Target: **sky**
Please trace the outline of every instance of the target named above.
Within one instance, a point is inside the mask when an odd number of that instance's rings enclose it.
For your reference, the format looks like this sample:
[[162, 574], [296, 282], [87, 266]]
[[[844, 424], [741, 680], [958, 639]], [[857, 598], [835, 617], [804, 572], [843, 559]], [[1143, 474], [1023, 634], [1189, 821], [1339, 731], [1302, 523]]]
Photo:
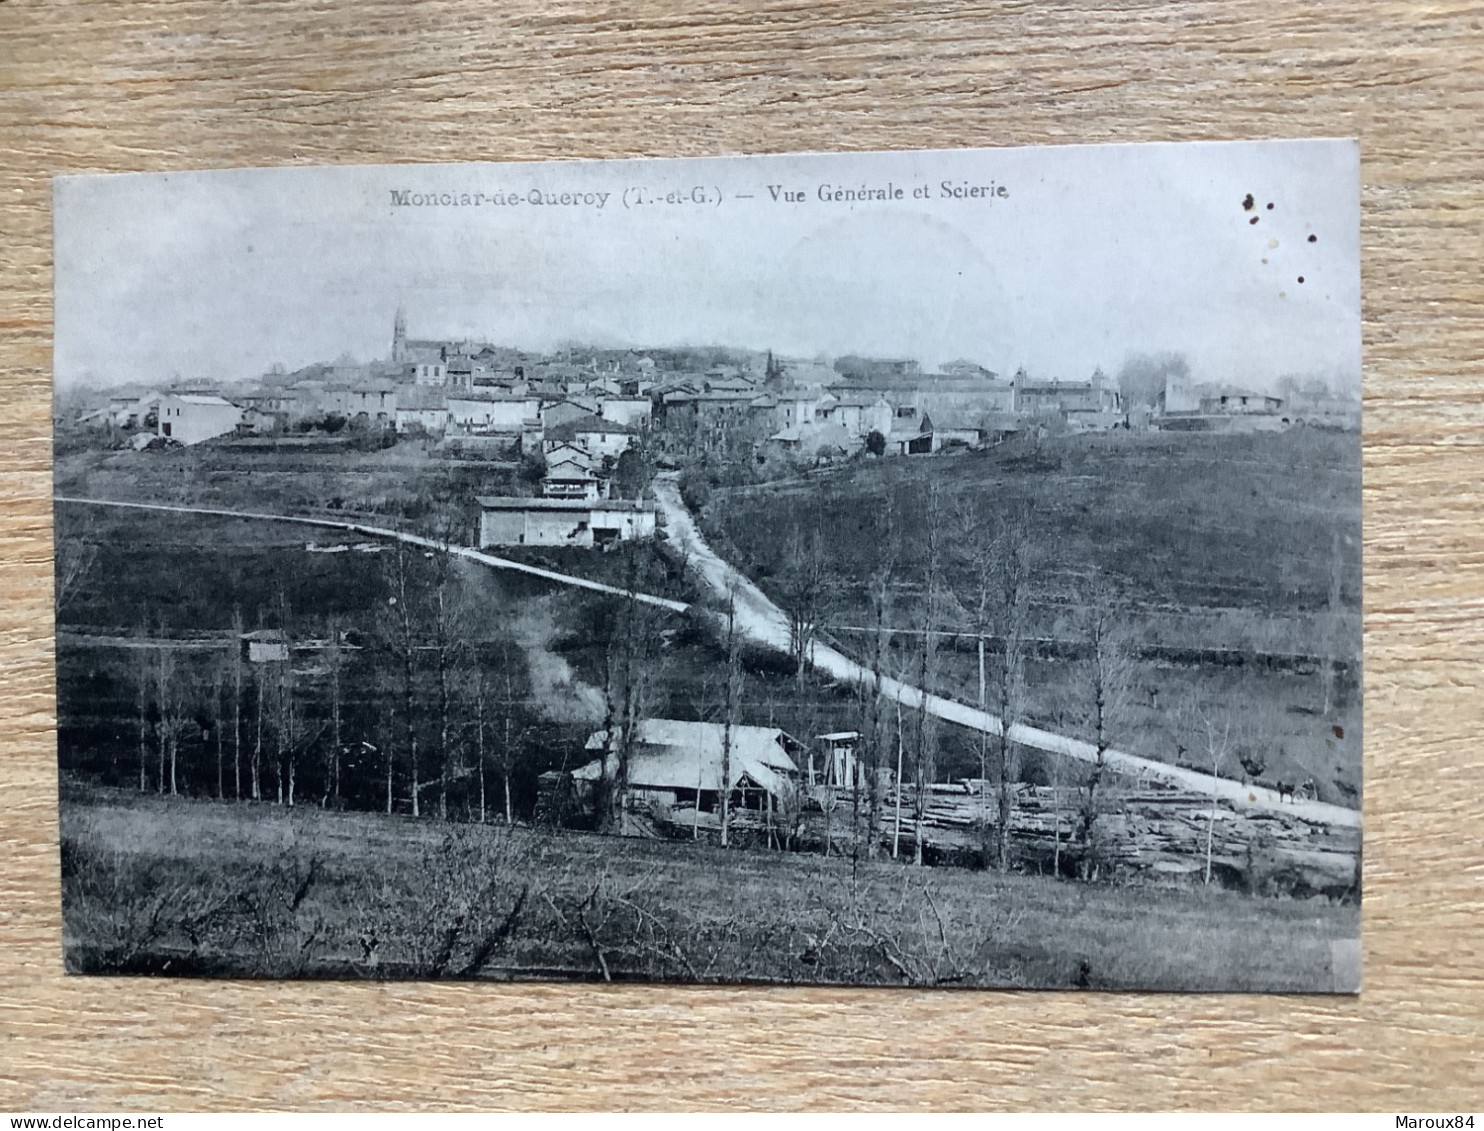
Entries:
[[[1360, 379], [1359, 154], [1354, 141], [1326, 140], [995, 149], [612, 162], [312, 167], [59, 178], [55, 183], [56, 386], [233, 381], [347, 356], [363, 361], [388, 357], [395, 310], [405, 308], [411, 338], [474, 338], [540, 352], [571, 344], [621, 346], [728, 345], [799, 357], [850, 354], [915, 358], [927, 369], [964, 357], [1007, 375], [1022, 366], [1035, 377], [1082, 379], [1098, 365], [1111, 374], [1133, 353], [1182, 352], [1195, 379], [1267, 388], [1286, 374], [1320, 375], [1358, 393]], [[827, 199], [840, 189], [884, 191], [888, 199]]]

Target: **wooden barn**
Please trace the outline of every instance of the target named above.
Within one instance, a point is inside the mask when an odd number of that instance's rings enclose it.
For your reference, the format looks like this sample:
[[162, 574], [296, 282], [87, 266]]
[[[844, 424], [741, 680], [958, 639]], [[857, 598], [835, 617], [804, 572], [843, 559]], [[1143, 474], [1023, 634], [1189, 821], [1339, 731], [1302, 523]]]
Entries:
[[[718, 828], [725, 743], [730, 734], [729, 808], [745, 823], [749, 817], [757, 823], [796, 807], [800, 773], [793, 755], [804, 746], [778, 728], [722, 724], [651, 718], [640, 723], [631, 747], [628, 775], [632, 807], [647, 807], [658, 820], [685, 827]], [[591, 734], [585, 748], [598, 756], [571, 774], [579, 801], [585, 808], [594, 804], [597, 784], [614, 776], [621, 732], [615, 734], [611, 744], [606, 729]]]

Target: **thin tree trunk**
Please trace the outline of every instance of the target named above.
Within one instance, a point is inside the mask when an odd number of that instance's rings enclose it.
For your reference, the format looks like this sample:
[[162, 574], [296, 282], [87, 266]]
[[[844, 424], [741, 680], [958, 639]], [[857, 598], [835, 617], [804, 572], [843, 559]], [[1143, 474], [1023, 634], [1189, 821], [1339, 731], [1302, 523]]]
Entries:
[[513, 766], [512, 747], [511, 720], [509, 714], [510, 707], [507, 703], [507, 709], [504, 721], [504, 743], [502, 755], [502, 778], [505, 812], [505, 822], [507, 827], [513, 825], [513, 810], [511, 784], [511, 775]]
[[732, 738], [732, 729], [736, 722], [738, 662], [736, 643], [736, 627], [735, 594], [728, 593], [726, 649], [727, 647], [727, 667], [725, 679], [722, 767], [721, 843], [723, 848], [730, 847], [730, 793]]
[[929, 491], [927, 517], [927, 552], [924, 581], [923, 633], [919, 670], [919, 685], [923, 698], [917, 721], [917, 745], [914, 773], [915, 795], [914, 806], [914, 865], [921, 866], [923, 862], [923, 830], [926, 800], [925, 787], [930, 777], [935, 776], [931, 747], [933, 722], [927, 708], [927, 698], [933, 694], [936, 670], [935, 643], [933, 635], [940, 572], [938, 519], [939, 505], [937, 488], [935, 484]]
[[701, 794], [704, 782], [704, 761], [698, 758], [697, 781], [694, 806], [693, 810], [692, 831], [693, 840], [699, 840], [699, 818]]
[[437, 591], [438, 613], [438, 638], [437, 645], [440, 727], [440, 764], [438, 810], [439, 819], [446, 821], [448, 816], [448, 796], [450, 761], [450, 699], [448, 679], [449, 647], [445, 588], [441, 578]]
[[1053, 874], [1060, 878], [1060, 822], [1061, 814], [1060, 791], [1060, 760], [1056, 757], [1052, 758], [1052, 791], [1054, 815], [1054, 835]]
[[1342, 596], [1341, 555], [1340, 534], [1337, 530], [1333, 535], [1330, 568], [1330, 583], [1327, 601], [1327, 655], [1323, 668], [1323, 717], [1329, 719], [1335, 704], [1338, 679], [1338, 669], [1341, 633], [1340, 626]]
[[384, 743], [386, 754], [386, 789], [385, 793], [386, 813], [390, 816], [394, 810], [394, 754], [396, 746], [395, 735], [395, 715], [393, 709], [389, 708], [386, 715], [387, 723]]
[[827, 859], [830, 855], [832, 840], [832, 819], [835, 806], [835, 800], [832, 788], [828, 783], [828, 771], [827, 771], [822, 808], [825, 816], [822, 853]]
[[722, 792], [721, 803], [721, 844], [724, 848], [729, 846], [730, 801], [731, 737], [732, 724], [729, 720], [724, 723], [721, 781]]
[[1211, 881], [1214, 825], [1216, 807], [1214, 793], [1208, 815], [1208, 821], [1205, 850], [1204, 885], [1208, 887]]
[[[979, 736], [979, 836], [981, 853], [988, 849], [988, 755], [990, 738], [987, 729], [981, 729]], [[988, 714], [985, 643], [981, 613], [980, 631], [977, 642], [978, 676], [978, 705], [981, 712]], [[1002, 718], [1002, 726], [1007, 722]]]
[[897, 719], [897, 752], [895, 806], [895, 816], [892, 851], [893, 860], [898, 858], [902, 818], [903, 760], [904, 755], [903, 726], [900, 700], [898, 700], [896, 709]]
[[288, 738], [287, 712], [288, 708], [287, 681], [281, 666], [278, 675], [278, 692], [275, 761], [275, 780], [278, 804], [283, 805], [285, 801], [284, 763], [286, 755], [286, 745]]
[[147, 764], [148, 728], [148, 679], [146, 654], [141, 647], [137, 666], [138, 686], [138, 712], [139, 791], [144, 794], [148, 788]]
[[925, 806], [925, 790], [928, 756], [928, 713], [927, 709], [929, 654], [931, 634], [929, 630], [924, 632], [919, 669], [919, 685], [923, 698], [916, 722], [913, 817], [914, 823], [914, 865], [922, 866], [923, 860], [922, 831]]
[[481, 664], [478, 674], [478, 683], [476, 691], [476, 745], [478, 762], [477, 771], [479, 802], [479, 824], [486, 824], [486, 793], [485, 770], [486, 753], [485, 744], [485, 710], [486, 688], [484, 672]]
[[415, 733], [410, 740], [411, 770], [411, 788], [412, 814], [415, 818], [421, 816], [420, 807], [420, 785], [418, 769], [417, 744]]
[[264, 674], [260, 670], [255, 679], [256, 685], [256, 718], [255, 739], [250, 768], [251, 798], [256, 801], [261, 800], [261, 763], [263, 747], [264, 697], [266, 681], [263, 677]]
[[157, 744], [158, 766], [157, 792], [162, 796], [166, 790], [166, 772], [168, 739], [167, 722], [169, 711], [169, 679], [165, 649], [161, 646], [157, 648], [157, 699], [160, 715], [160, 722], [157, 728]]
[[233, 719], [234, 723], [233, 746], [234, 756], [233, 760], [234, 798], [240, 802], [242, 795], [241, 762], [242, 747], [241, 737], [241, 706], [243, 690], [243, 672], [241, 655], [243, 626], [240, 609], [235, 609], [233, 621], [233, 666], [234, 690]]
[[343, 659], [340, 646], [340, 631], [338, 621], [332, 618], [329, 624], [330, 642], [332, 730], [332, 746], [330, 772], [330, 795], [337, 809], [340, 803], [342, 739], [342, 702], [341, 669]]
[[412, 644], [409, 631], [408, 638], [404, 643], [404, 665], [403, 716], [408, 740], [412, 814], [415, 818], [420, 815], [417, 743], [413, 715], [413, 659]]

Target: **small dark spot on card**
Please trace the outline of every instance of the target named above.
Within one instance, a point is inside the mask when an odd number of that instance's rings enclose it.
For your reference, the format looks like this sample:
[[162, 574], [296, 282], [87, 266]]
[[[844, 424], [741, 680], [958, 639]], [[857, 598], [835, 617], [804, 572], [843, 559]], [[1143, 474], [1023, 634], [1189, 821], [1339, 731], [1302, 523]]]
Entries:
[[1246, 211], [1251, 211], [1255, 204], [1254, 196], [1249, 192], [1244, 198], [1242, 202], [1242, 208]]
[[1267, 210], [1274, 210], [1274, 202], [1268, 202], [1266, 206]]
[[1259, 221], [1259, 217], [1255, 216], [1249, 220], [1249, 224], [1256, 225]]
[[1312, 243], [1317, 242], [1317, 235], [1311, 234], [1307, 238], [1307, 242]]
[[1300, 285], [1305, 281], [1303, 276], [1297, 276], [1297, 281]]
[[1343, 739], [1344, 737], [1344, 728], [1338, 724], [1332, 725], [1332, 731], [1336, 738]]

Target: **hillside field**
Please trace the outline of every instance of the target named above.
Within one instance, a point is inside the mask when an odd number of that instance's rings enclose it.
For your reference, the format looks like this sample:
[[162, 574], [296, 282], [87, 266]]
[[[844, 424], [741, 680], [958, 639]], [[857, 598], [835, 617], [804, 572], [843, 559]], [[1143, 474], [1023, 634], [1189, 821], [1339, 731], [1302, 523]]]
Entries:
[[[905, 459], [857, 460], [786, 482], [732, 486], [716, 472], [700, 517], [711, 543], [786, 607], [791, 546], [816, 535], [833, 583], [824, 634], [857, 657], [868, 655], [874, 616], [868, 585], [889, 552], [894, 562], [891, 625], [902, 628], [921, 626], [929, 522], [936, 516], [943, 589], [961, 598], [970, 589], [962, 556], [972, 524], [990, 530], [1015, 515], [1033, 562], [1027, 623], [1035, 640], [1026, 670], [1025, 718], [1051, 729], [1090, 738], [1086, 683], [1088, 598], [1099, 575], [1113, 590], [1120, 637], [1133, 660], [1127, 693], [1109, 727], [1114, 744], [1135, 754], [1211, 770], [1191, 722], [1202, 717], [1230, 736], [1221, 774], [1240, 777], [1239, 756], [1261, 761], [1271, 780], [1314, 781], [1320, 799], [1354, 806], [1360, 793], [1360, 450], [1356, 434], [1300, 427], [1281, 434], [1244, 435], [1115, 433], [1011, 442], [990, 450]], [[970, 703], [977, 698], [976, 641], [951, 637], [940, 644], [940, 689]], [[894, 637], [888, 666], [901, 674], [914, 671], [914, 637]], [[937, 627], [965, 631], [971, 624], [961, 605], [947, 598]], [[948, 752], [942, 763], [946, 775], [977, 773], [977, 764]]]
[[1177, 891], [1076, 884], [1045, 878], [782, 853], [754, 852], [492, 826], [438, 823], [394, 816], [151, 797], [64, 782], [62, 852], [66, 961], [71, 971], [284, 977], [682, 980], [1023, 987], [1285, 991], [1356, 987], [1348, 954], [1359, 932], [1358, 907], [1315, 900], [1256, 899], [1215, 889]]
[[[56, 516], [59, 544], [88, 555], [88, 567], [58, 616], [57, 683], [60, 766], [104, 784], [134, 786], [139, 776], [141, 725], [149, 790], [158, 789], [161, 657], [169, 656], [169, 698], [186, 720], [179, 734], [178, 790], [192, 796], [216, 795], [218, 755], [226, 762], [224, 793], [232, 797], [237, 736], [246, 765], [262, 733], [264, 789], [274, 796], [279, 690], [262, 665], [243, 664], [240, 700], [236, 694], [234, 615], [247, 630], [287, 628], [293, 638], [325, 638], [332, 622], [355, 635], [341, 671], [342, 801], [353, 808], [385, 809], [385, 750], [395, 749], [394, 807], [410, 812], [406, 721], [401, 715], [391, 580], [396, 554], [387, 542], [340, 548], [335, 533], [259, 521], [60, 505]], [[537, 774], [586, 762], [585, 741], [601, 724], [606, 653], [618, 599], [469, 563], [457, 563], [448, 587], [460, 644], [452, 656], [456, 808], [467, 816], [478, 806], [473, 767], [478, 748], [475, 682], [481, 669], [487, 682], [486, 773], [488, 791], [503, 794], [505, 719], [510, 718], [512, 798], [515, 815], [528, 819], [535, 802]], [[659, 612], [649, 625], [654, 645], [646, 702], [656, 717], [715, 718], [726, 664], [709, 628], [696, 617]], [[854, 724], [859, 709], [851, 692], [811, 678], [798, 686], [782, 658], [748, 653], [741, 721], [810, 736]], [[322, 800], [328, 788], [330, 692], [321, 652], [298, 657], [292, 690], [297, 733], [296, 772], [300, 799]], [[697, 596], [682, 571], [650, 545], [622, 553], [532, 548], [521, 555], [549, 568], [617, 583], [637, 569], [648, 590], [689, 602]], [[416, 720], [426, 782], [440, 743], [435, 662], [425, 640], [415, 663]], [[426, 639], [435, 610], [434, 567], [419, 553], [407, 565], [422, 588], [414, 597], [416, 630]]]

